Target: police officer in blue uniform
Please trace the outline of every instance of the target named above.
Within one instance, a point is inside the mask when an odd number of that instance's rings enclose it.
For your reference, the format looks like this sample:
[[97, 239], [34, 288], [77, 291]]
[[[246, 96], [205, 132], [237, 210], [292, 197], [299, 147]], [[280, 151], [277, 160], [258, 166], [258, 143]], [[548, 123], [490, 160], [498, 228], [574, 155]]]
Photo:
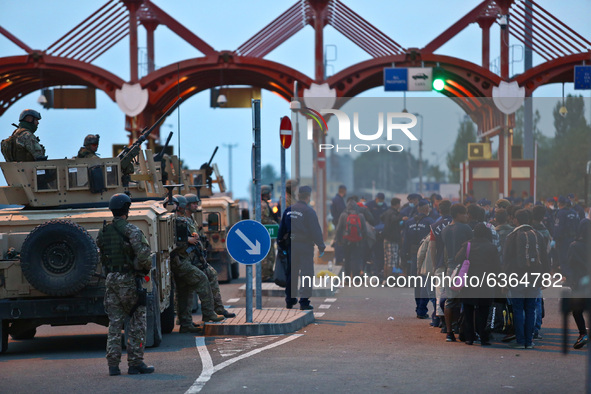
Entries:
[[[413, 217], [405, 221], [403, 233], [403, 242], [402, 255], [410, 265], [408, 273], [412, 276], [417, 276], [417, 253], [421, 242], [430, 232], [431, 228], [430, 226], [434, 223], [433, 219], [428, 216], [429, 212], [429, 204], [428, 200], [422, 199], [418, 202], [418, 213]], [[426, 293], [426, 287], [415, 286], [415, 297], [417, 318], [425, 319], [428, 318], [427, 311], [427, 306], [429, 299]]]
[[418, 194], [416, 193], [412, 193], [407, 196], [408, 203], [404, 205], [401, 209], [400, 213], [401, 217], [405, 220], [414, 217], [417, 213], [417, 207], [418, 203], [421, 198], [422, 197]]
[[[307, 276], [313, 279], [314, 273], [314, 245], [318, 246], [319, 256], [323, 255], [325, 248], [322, 232], [316, 212], [308, 205], [310, 201], [312, 189], [307, 186], [301, 186], [298, 191], [298, 201], [284, 211], [278, 233], [278, 240], [285, 239], [285, 234], [290, 234], [291, 241], [288, 247], [288, 258], [286, 296], [286, 308], [291, 309], [297, 302], [297, 298], [293, 297], [297, 290], [299, 276]], [[310, 286], [302, 286], [300, 290], [300, 298], [299, 302], [301, 310], [313, 310], [309, 300], [312, 290]]]

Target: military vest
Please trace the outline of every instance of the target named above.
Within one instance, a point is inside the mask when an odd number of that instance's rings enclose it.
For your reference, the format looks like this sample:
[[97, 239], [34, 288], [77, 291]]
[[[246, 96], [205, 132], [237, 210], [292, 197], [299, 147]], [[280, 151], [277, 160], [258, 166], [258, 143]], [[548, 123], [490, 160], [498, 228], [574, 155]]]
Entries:
[[131, 272], [133, 269], [133, 258], [134, 254], [128, 238], [125, 235], [123, 229], [126, 223], [122, 220], [107, 224], [106, 223], [101, 231], [101, 261], [107, 272]]

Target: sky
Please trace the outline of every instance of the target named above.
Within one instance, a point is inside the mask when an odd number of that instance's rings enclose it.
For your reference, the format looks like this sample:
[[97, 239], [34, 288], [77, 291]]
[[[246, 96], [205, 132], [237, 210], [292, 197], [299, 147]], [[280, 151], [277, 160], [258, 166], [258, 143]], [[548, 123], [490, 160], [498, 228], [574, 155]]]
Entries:
[[[251, 178], [252, 114], [250, 109], [213, 109], [209, 107], [209, 90], [191, 97], [181, 105], [180, 110], [165, 120], [161, 133], [175, 132], [172, 144], [178, 154], [177, 134], [180, 128], [182, 159], [192, 168], [196, 168], [208, 160], [215, 147], [220, 147], [214, 160], [228, 185], [233, 189], [235, 198], [247, 197]], [[72, 157], [76, 154], [85, 136], [90, 133], [97, 133], [102, 137], [98, 153], [103, 157], [110, 157], [113, 144], [128, 142], [124, 127], [124, 114], [105, 94], [97, 89], [97, 108], [93, 110], [43, 109], [37, 102], [39, 91], [21, 98], [0, 117], [3, 134], [7, 136], [14, 130], [10, 123], [17, 122], [19, 113], [25, 108], [40, 110], [43, 118], [37, 132], [50, 158]], [[218, 2], [165, 0], [153, 0], [154, 3], [217, 50], [234, 50], [291, 6], [293, 1], [254, 1], [226, 0], [221, 7]], [[477, 0], [416, 0], [411, 3], [399, 0], [341, 0], [348, 6], [403, 47], [422, 47], [481, 2]], [[105, 1], [41, 0], [2, 0], [0, 25], [34, 49], [45, 49], [101, 6]], [[458, 123], [463, 117], [462, 109], [452, 106], [446, 115], [446, 123], [435, 117], [424, 116], [424, 157], [432, 163], [438, 162], [445, 169], [445, 154], [452, 149]], [[288, 102], [274, 94], [262, 91], [262, 165], [271, 164], [280, 171], [279, 124], [281, 116], [290, 115]], [[314, 75], [314, 40], [312, 27], [307, 26], [264, 58], [285, 64], [310, 76]], [[591, 0], [563, 0], [538, 0], [539, 4], [586, 38], [591, 40]], [[350, 42], [329, 25], [324, 31], [329, 59], [327, 73], [332, 75], [354, 64], [370, 59], [369, 55]], [[165, 26], [159, 26], [155, 33], [155, 61], [157, 69], [186, 59], [201, 57], [201, 53], [178, 37]], [[481, 59], [480, 28], [473, 23], [453, 39], [437, 50], [437, 54], [453, 56], [479, 64]], [[129, 80], [129, 41], [125, 39], [92, 63], [119, 76], [124, 80]], [[542, 87], [534, 92], [534, 97], [561, 98], [563, 86], [555, 84]], [[0, 57], [22, 55], [24, 51], [0, 35]], [[551, 108], [553, 101], [542, 112], [542, 133], [553, 136]], [[491, 32], [491, 62], [499, 56], [498, 25], [493, 25]], [[401, 93], [385, 93], [381, 87], [361, 93], [360, 97], [402, 97]], [[407, 93], [408, 106], [418, 97], [443, 97], [437, 93]], [[589, 100], [590, 91], [574, 91], [573, 83], [565, 84], [565, 94], [581, 94]], [[511, 67], [511, 74], [522, 72], [523, 62], [515, 62]], [[229, 174], [229, 145], [236, 145], [232, 152], [232, 180]], [[418, 142], [406, 141], [404, 146], [417, 153]], [[145, 30], [139, 28], [139, 46], [145, 46]], [[534, 66], [540, 62], [534, 56]], [[35, 11], [24, 14], [23, 9]], [[421, 110], [410, 107], [409, 112]]]

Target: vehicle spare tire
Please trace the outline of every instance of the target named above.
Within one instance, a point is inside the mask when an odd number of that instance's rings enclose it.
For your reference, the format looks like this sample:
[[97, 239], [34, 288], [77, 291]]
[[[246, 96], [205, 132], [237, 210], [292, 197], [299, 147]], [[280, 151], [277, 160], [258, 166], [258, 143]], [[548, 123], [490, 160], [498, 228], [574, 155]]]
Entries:
[[99, 260], [97, 247], [95, 241], [84, 228], [73, 222], [65, 220], [52, 220], [36, 227], [27, 237], [22, 245], [21, 254], [21, 269], [28, 282], [38, 290], [48, 295], [55, 296], [68, 296], [76, 294], [88, 284], [94, 273]]

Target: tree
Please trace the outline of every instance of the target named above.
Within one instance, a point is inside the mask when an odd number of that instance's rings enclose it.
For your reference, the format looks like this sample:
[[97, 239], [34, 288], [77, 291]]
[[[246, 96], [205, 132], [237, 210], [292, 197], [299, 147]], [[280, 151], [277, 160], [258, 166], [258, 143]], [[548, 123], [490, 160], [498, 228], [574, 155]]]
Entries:
[[446, 159], [448, 167], [450, 173], [449, 178], [450, 182], [454, 183], [458, 183], [460, 180], [459, 168], [460, 164], [468, 158], [468, 143], [476, 142], [476, 132], [475, 125], [468, 116], [465, 116], [460, 124], [457, 137], [452, 151], [448, 153]]
[[546, 140], [542, 139], [538, 147], [538, 188], [540, 196], [555, 196], [560, 194], [575, 193], [580, 197], [584, 197], [584, 184], [586, 164], [591, 158], [591, 129], [584, 118], [584, 102], [582, 97], [578, 96], [568, 96], [565, 103], [568, 113], [564, 116], [560, 115], [559, 110], [562, 105], [559, 101], [553, 110], [555, 130], [555, 138]]

